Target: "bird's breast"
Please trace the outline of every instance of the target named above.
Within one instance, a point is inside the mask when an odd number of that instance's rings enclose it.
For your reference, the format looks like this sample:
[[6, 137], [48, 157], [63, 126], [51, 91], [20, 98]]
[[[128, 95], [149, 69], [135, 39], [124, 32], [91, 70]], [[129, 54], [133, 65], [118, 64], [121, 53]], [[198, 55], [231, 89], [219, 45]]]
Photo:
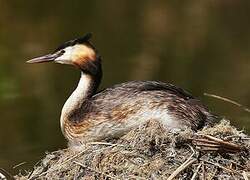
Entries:
[[62, 126], [65, 137], [70, 141], [77, 143], [81, 142], [85, 142], [96, 141], [108, 138], [118, 137], [124, 134], [134, 128], [138, 127], [143, 124], [150, 120], [156, 120], [160, 122], [167, 128], [171, 129], [171, 130], [175, 129], [179, 129], [184, 127], [183, 122], [174, 118], [171, 114], [169, 114], [167, 110], [157, 110], [153, 109], [149, 110], [128, 108], [130, 109], [123, 110], [115, 109], [109, 112], [103, 113], [105, 112], [93, 112], [88, 114], [82, 119], [77, 121], [73, 121], [69, 119], [64, 120]]

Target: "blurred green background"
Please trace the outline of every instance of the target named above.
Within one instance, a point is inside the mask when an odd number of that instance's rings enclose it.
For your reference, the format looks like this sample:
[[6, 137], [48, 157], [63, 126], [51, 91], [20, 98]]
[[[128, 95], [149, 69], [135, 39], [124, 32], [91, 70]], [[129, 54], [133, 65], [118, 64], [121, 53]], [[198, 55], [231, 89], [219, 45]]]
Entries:
[[[0, 111], [1, 115], [0, 142], [0, 167], [4, 168], [12, 173], [17, 173], [19, 169], [29, 168], [44, 155], [46, 151], [53, 151], [68, 146], [60, 131], [59, 119], [62, 106], [75, 87], [79, 77], [79, 72], [71, 67], [54, 64], [28, 65], [24, 62], [31, 58], [51, 52], [63, 42], [83, 35], [87, 32], [92, 32], [94, 36], [92, 41], [96, 46], [103, 58], [104, 77], [102, 83], [102, 88], [118, 83], [131, 80], [159, 80], [175, 84], [191, 92], [209, 106], [211, 110], [231, 120], [233, 124], [249, 133], [250, 129], [250, 114], [228, 103], [215, 99], [203, 96], [204, 92], [212, 93], [232, 99], [250, 107], [250, 1], [235, 1], [231, 0], [223, 1], [210, 0], [206, 1], [164, 1], [118, 1], [114, 0], [100, 1], [50, 1], [46, 0], [40, 1], [0, 0]], [[22, 162], [26, 163], [14, 169], [13, 166]]]

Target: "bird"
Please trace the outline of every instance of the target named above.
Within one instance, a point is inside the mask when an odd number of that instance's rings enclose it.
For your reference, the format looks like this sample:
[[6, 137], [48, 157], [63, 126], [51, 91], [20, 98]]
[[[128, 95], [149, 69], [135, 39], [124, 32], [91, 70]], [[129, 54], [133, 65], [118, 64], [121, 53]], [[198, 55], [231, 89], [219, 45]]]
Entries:
[[207, 107], [198, 99], [185, 90], [172, 84], [156, 81], [132, 81], [126, 82], [98, 91], [98, 88], [101, 82], [103, 73], [102, 68], [102, 58], [97, 50], [91, 41], [92, 34], [88, 33], [83, 36], [66, 42], [61, 45], [54, 51], [46, 55], [31, 59], [26, 63], [35, 63], [52, 62], [75, 66], [81, 73], [79, 82], [74, 91], [66, 101], [61, 111], [60, 124], [62, 132], [67, 140], [70, 147], [77, 147], [89, 142], [100, 141], [107, 139], [120, 137], [131, 130], [151, 120], [159, 121], [165, 128], [172, 131], [190, 128], [195, 131], [207, 125], [212, 123], [217, 119], [217, 115], [209, 111]]

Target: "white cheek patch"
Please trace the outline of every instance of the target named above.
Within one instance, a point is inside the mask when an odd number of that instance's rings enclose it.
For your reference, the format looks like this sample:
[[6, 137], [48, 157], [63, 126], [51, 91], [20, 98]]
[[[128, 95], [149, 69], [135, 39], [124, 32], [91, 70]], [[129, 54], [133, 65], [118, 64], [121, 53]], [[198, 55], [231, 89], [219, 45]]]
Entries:
[[66, 51], [59, 57], [55, 59], [55, 62], [63, 64], [71, 64], [69, 65], [78, 64], [82, 64], [87, 60], [94, 60], [96, 59], [96, 55], [94, 50], [91, 48], [85, 45], [80, 44], [76, 44], [78, 45], [71, 46], [64, 49], [62, 50]]
[[72, 64], [72, 58], [74, 54], [74, 46], [70, 46], [72, 47], [68, 47], [63, 50], [65, 51], [64, 54], [59, 57], [55, 59], [55, 62], [63, 64]]

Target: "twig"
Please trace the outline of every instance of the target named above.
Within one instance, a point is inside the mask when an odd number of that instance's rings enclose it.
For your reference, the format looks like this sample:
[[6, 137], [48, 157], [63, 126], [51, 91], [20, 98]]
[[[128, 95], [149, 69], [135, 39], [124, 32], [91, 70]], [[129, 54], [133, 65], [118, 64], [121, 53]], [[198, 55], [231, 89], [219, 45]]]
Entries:
[[197, 168], [192, 177], [191, 180], [195, 180], [196, 177], [202, 164], [200, 163]]
[[194, 163], [197, 159], [194, 159], [193, 157], [194, 153], [180, 166], [169, 176], [167, 180], [171, 180], [173, 179], [181, 172]]
[[86, 144], [87, 145], [101, 145], [114, 146], [124, 146], [120, 144], [115, 144], [104, 142], [91, 142]]
[[[32, 169], [32, 170], [29, 174], [27, 178], [28, 180], [34, 178], [32, 177], [35, 170], [35, 167], [43, 161], [41, 158], [40, 160], [36, 162]], [[65, 149], [58, 150], [53, 152], [53, 154], [57, 153], [61, 151], [65, 152], [66, 150], [67, 152], [67, 148], [63, 148]]]
[[210, 147], [219, 147], [220, 145], [218, 142], [212, 141], [205, 139], [197, 139], [193, 138], [194, 143], [195, 141], [195, 146], [196, 144], [199, 145], [206, 145]]
[[222, 101], [228, 102], [241, 108], [247, 112], [249, 112], [250, 114], [250, 109], [235, 101], [231, 100], [227, 98], [212, 94], [206, 93], [203, 94], [206, 96], [216, 98], [220, 100], [224, 100]]
[[231, 136], [227, 136], [226, 135], [225, 140], [229, 140], [233, 138], [243, 138], [238, 135], [229, 135]]
[[206, 180], [213, 180], [218, 170], [218, 168], [216, 168], [212, 174], [209, 178], [209, 179]]
[[32, 178], [29, 177], [32, 177], [35, 170], [35, 168], [38, 164], [42, 162], [42, 160], [38, 160], [40, 161], [37, 161], [33, 167], [31, 172], [29, 174], [27, 178], [28, 180]]
[[196, 154], [195, 150], [194, 149], [191, 145], [187, 144], [191, 150], [193, 155]]
[[22, 162], [18, 164], [14, 166], [13, 165], [13, 169], [17, 168], [18, 167], [24, 165], [22, 164], [26, 164], [26, 162]]
[[211, 164], [225, 170], [231, 173], [235, 173], [240, 174], [239, 172], [235, 171], [232, 170], [220, 165], [220, 164], [209, 161], [205, 160], [201, 160], [209, 164]]
[[235, 166], [239, 166], [240, 168], [244, 169], [245, 167], [236, 162], [232, 160], [223, 159], [226, 161], [231, 163], [231, 165], [234, 164]]
[[[145, 178], [133, 175], [129, 175], [128, 177], [130, 177], [127, 179], [135, 179], [148, 180]], [[154, 178], [153, 177], [153, 179], [154, 179]]]
[[240, 138], [243, 140], [250, 140], [250, 137], [242, 137], [244, 138]]
[[107, 174], [103, 172], [98, 171], [81, 163], [76, 161], [73, 161], [74, 163], [84, 168], [86, 168], [97, 173], [105, 176], [112, 179], [118, 179], [114, 177]]
[[[0, 168], [0, 175], [3, 175], [1, 176], [0, 176], [0, 180], [1, 178], [4, 179], [5, 178], [10, 180], [14, 180], [15, 179], [9, 172], [2, 168]], [[2, 178], [2, 176], [3, 176], [3, 177]]]
[[227, 142], [215, 137], [208, 135], [204, 135], [205, 137], [211, 140], [221, 143], [221, 144], [227, 146], [225, 147], [229, 147], [239, 151], [241, 150], [241, 147], [238, 145], [233, 143]]
[[205, 168], [204, 161], [202, 161], [202, 180], [205, 180]]
[[245, 180], [249, 180], [247, 173], [244, 171], [243, 171], [242, 175], [244, 179]]
[[[74, 159], [86, 151], [81, 151], [81, 152], [77, 154], [72, 156], [67, 160], [60, 164], [60, 166], [61, 166], [68, 163], [70, 161]], [[56, 168], [52, 168], [52, 167], [48, 170], [36, 176], [39, 177], [40, 177], [50, 172], [52, 172], [56, 170], [57, 170], [58, 166]], [[31, 177], [28, 179], [32, 179], [35, 177]]]
[[242, 148], [242, 147], [236, 144], [229, 142], [223, 140], [209, 135], [200, 135], [204, 137], [203, 139], [193, 138], [192, 137], [193, 144], [199, 147], [204, 150], [212, 150], [217, 151], [221, 150], [233, 153], [240, 151]]

